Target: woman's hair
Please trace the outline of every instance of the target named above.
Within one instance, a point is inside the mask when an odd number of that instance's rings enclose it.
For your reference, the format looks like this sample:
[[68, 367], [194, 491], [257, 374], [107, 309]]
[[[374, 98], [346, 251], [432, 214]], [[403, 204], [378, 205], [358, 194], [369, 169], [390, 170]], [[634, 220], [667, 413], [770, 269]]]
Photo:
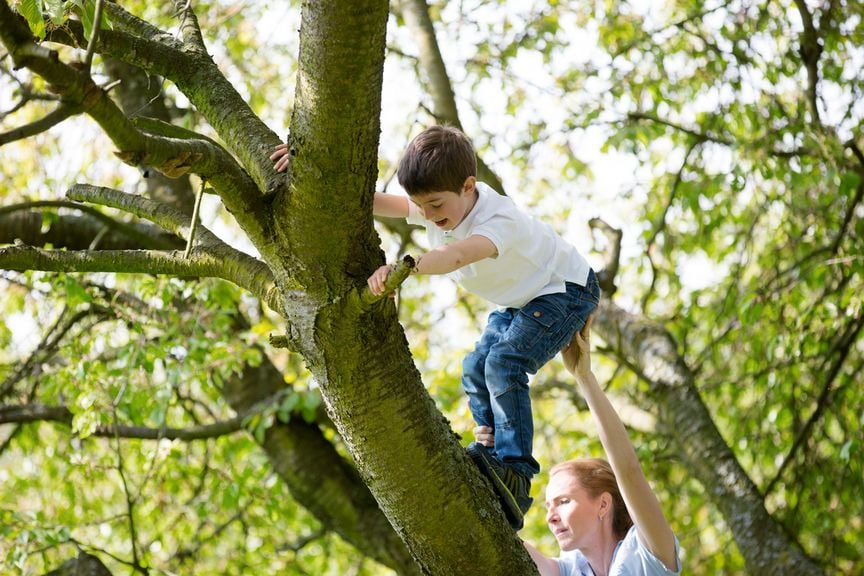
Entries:
[[571, 474], [591, 498], [597, 498], [604, 492], [610, 493], [613, 501], [613, 510], [612, 527], [614, 535], [619, 539], [623, 539], [629, 529], [633, 524], [622, 497], [613, 471], [610, 465], [606, 460], [598, 458], [581, 458], [563, 462], [550, 469], [549, 476], [562, 472]]
[[408, 145], [399, 164], [397, 175], [399, 183], [409, 195], [448, 191], [460, 193], [467, 177], [476, 176], [476, 158], [473, 146], [465, 134], [455, 127], [444, 125], [436, 125], [428, 128], [415, 137]]

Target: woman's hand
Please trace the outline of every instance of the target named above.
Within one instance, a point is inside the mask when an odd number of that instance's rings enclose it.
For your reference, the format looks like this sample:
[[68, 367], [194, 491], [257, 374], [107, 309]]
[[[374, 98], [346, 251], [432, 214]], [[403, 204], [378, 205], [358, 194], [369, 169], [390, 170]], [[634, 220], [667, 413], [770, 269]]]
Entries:
[[489, 448], [494, 448], [494, 429], [487, 426], [476, 426], [473, 430], [476, 442]]
[[576, 377], [577, 381], [581, 382], [591, 374], [590, 345], [590, 328], [593, 321], [593, 314], [588, 319], [580, 332], [576, 333], [570, 343], [561, 350], [562, 359], [567, 370]]

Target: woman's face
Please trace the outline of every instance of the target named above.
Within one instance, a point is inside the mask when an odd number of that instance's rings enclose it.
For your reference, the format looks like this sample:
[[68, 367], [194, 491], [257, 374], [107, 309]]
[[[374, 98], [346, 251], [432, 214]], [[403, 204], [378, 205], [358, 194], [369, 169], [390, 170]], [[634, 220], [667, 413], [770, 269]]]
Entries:
[[574, 476], [566, 471], [561, 471], [551, 477], [546, 490], [546, 522], [559, 544], [561, 550], [566, 551], [578, 548], [583, 549], [590, 547], [593, 539], [600, 536], [602, 523], [599, 518], [602, 505], [602, 497], [591, 498]]

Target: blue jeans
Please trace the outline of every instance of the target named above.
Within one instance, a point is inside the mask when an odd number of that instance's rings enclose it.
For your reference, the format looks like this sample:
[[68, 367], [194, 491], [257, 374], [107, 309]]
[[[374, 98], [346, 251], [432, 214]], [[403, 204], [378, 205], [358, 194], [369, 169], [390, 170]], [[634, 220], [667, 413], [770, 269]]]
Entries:
[[494, 455], [502, 462], [529, 479], [541, 469], [532, 455], [533, 423], [528, 385], [528, 374], [533, 374], [555, 356], [583, 326], [599, 303], [600, 290], [594, 270], [591, 270], [585, 287], [566, 282], [566, 292], [539, 296], [520, 308], [509, 308], [492, 312], [489, 317], [486, 328], [475, 348], [463, 361], [462, 385], [468, 397], [470, 410], [477, 425], [493, 427], [495, 435]]

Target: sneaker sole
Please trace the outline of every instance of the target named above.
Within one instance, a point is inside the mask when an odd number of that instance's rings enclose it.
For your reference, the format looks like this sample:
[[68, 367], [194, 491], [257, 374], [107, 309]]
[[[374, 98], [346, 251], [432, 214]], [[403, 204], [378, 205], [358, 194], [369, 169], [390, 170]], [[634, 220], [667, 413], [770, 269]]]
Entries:
[[513, 495], [483, 455], [479, 450], [472, 450], [470, 445], [466, 451], [471, 459], [478, 467], [487, 479], [491, 482], [509, 522], [512, 527], [517, 531], [523, 527], [524, 523], [524, 516]]

